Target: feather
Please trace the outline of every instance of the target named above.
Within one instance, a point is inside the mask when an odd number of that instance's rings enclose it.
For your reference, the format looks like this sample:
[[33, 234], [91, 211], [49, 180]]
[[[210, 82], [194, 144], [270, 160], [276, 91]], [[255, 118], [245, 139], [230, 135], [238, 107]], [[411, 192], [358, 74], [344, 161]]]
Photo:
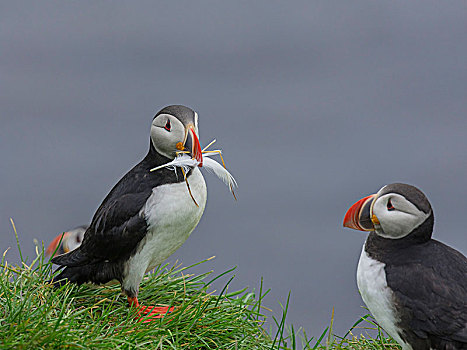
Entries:
[[186, 154], [185, 153], [181, 153], [173, 160], [172, 161], [154, 168], [149, 171], [155, 171], [164, 168], [168, 168], [175, 171], [176, 167], [184, 168], [182, 169], [187, 173], [188, 173], [190, 169], [196, 167], [199, 163], [196, 159], [192, 158]]
[[[217, 176], [220, 179], [227, 185], [232, 192], [234, 187], [237, 187], [237, 183], [233, 176], [220, 164], [214, 160], [210, 158], [213, 154], [214, 155], [218, 153], [204, 153], [203, 156], [203, 168]], [[155, 171], [164, 168], [168, 168], [174, 171], [178, 167], [182, 168], [186, 174], [192, 168], [194, 168], [199, 165], [199, 162], [185, 153], [181, 153], [172, 161], [152, 169], [149, 171]], [[218, 152], [220, 155], [220, 151]]]
[[227, 170], [220, 164], [214, 160], [208, 157], [204, 157], [203, 164], [203, 168], [211, 172], [224, 182], [230, 189], [233, 189], [233, 187], [237, 187], [237, 183], [233, 176], [232, 176], [228, 170]]

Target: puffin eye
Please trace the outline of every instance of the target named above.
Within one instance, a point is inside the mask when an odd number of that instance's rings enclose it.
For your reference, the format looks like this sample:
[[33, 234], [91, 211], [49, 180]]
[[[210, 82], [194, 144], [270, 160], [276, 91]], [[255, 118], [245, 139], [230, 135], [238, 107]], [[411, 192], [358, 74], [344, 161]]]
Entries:
[[164, 127], [164, 129], [166, 129], [168, 131], [172, 130], [171, 129], [171, 124], [169, 119], [168, 119]]
[[388, 211], [392, 211], [395, 210], [394, 206], [392, 204], [390, 198], [387, 203], [387, 209]]

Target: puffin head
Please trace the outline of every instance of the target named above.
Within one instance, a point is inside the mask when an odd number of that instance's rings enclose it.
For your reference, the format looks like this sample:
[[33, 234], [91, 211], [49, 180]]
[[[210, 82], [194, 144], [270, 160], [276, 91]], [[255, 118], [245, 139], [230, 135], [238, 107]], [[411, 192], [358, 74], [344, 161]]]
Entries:
[[[417, 188], [408, 184], [394, 183], [383, 187], [376, 193], [361, 199], [351, 206], [345, 215], [343, 226], [362, 231], [374, 231], [378, 236], [389, 239], [400, 239], [409, 236], [421, 234], [425, 240], [431, 238], [434, 220], [431, 206], [425, 195]], [[420, 230], [423, 224], [423, 231]]]
[[151, 127], [150, 137], [152, 145], [158, 153], [172, 160], [176, 157], [178, 151], [188, 151], [190, 155], [198, 161], [201, 168], [203, 161], [201, 148], [198, 136], [198, 116], [196, 112], [187, 107], [179, 105], [172, 105], [164, 108], [157, 113], [153, 119]]
[[82, 225], [59, 235], [54, 238], [47, 248], [46, 252], [46, 256], [59, 255], [67, 253], [75, 249], [81, 245], [85, 233], [89, 225]]

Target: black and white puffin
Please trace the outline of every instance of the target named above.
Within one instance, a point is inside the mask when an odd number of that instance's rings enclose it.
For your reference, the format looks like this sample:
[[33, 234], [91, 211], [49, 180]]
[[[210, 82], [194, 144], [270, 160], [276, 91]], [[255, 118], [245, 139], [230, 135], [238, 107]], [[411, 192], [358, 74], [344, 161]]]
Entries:
[[[184, 243], [199, 222], [205, 208], [207, 193], [205, 181], [199, 169], [203, 163], [203, 156], [198, 137], [198, 115], [192, 109], [179, 105], [165, 107], [157, 113], [153, 119], [150, 131], [150, 145], [146, 157], [126, 174], [111, 190], [95, 213], [89, 227], [86, 231], [81, 246], [70, 252], [53, 258], [52, 262], [65, 268], [54, 279], [54, 283], [59, 284], [67, 281], [78, 284], [88, 283], [103, 284], [115, 280], [121, 283], [123, 293], [127, 296], [129, 304], [137, 308], [140, 315], [149, 319], [162, 317], [169, 309], [165, 307], [148, 307], [140, 306], [137, 298], [139, 287], [144, 275], [171, 255]], [[192, 168], [186, 173], [180, 168], [161, 168], [157, 171], [150, 170], [174, 160], [178, 151], [187, 151], [197, 162], [198, 166]]]
[[55, 237], [52, 241], [48, 246], [46, 250], [46, 256], [55, 256], [67, 253], [79, 247], [84, 237], [85, 232], [90, 225], [81, 225], [63, 233]]
[[431, 238], [434, 222], [434, 215], [429, 201], [420, 190], [407, 184], [396, 183], [385, 186], [376, 193], [358, 201], [346, 212], [343, 226], [362, 231], [371, 231], [363, 247], [357, 270], [357, 284], [363, 300], [381, 327], [402, 346], [403, 350], [443, 349], [448, 350], [467, 349], [467, 258], [456, 250]]

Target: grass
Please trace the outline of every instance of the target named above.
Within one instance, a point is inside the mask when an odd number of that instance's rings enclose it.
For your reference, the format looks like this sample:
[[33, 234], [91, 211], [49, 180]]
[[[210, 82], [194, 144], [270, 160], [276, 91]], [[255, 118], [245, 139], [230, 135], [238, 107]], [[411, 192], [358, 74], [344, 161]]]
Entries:
[[[189, 267], [163, 265], [144, 278], [139, 297], [142, 304], [151, 305], [156, 301], [158, 305], [170, 305], [175, 307], [175, 311], [164, 318], [150, 323], [136, 322], [136, 310], [128, 308], [125, 296], [121, 295], [119, 286], [97, 287], [66, 285], [55, 290], [48, 282], [53, 272], [51, 264], [38, 249], [36, 258], [28, 264], [21, 255], [21, 265], [13, 266], [7, 263], [4, 253], [0, 267], [0, 349], [56, 349], [60, 348], [83, 349], [285, 349], [399, 349], [394, 342], [388, 339], [367, 315], [359, 319], [347, 334], [341, 337], [332, 334], [333, 316], [329, 327], [317, 338], [309, 338], [304, 330], [285, 325], [289, 299], [282, 308], [281, 319], [271, 318], [276, 330], [266, 330], [262, 300], [268, 291], [264, 292], [261, 284], [259, 291], [249, 292], [245, 289], [231, 292], [229, 288], [232, 276], [219, 293], [210, 291], [210, 285], [220, 278], [229, 278], [233, 269], [214, 277], [211, 272], [196, 276], [188, 273]], [[377, 337], [355, 337], [353, 333], [363, 324], [378, 330]]]

